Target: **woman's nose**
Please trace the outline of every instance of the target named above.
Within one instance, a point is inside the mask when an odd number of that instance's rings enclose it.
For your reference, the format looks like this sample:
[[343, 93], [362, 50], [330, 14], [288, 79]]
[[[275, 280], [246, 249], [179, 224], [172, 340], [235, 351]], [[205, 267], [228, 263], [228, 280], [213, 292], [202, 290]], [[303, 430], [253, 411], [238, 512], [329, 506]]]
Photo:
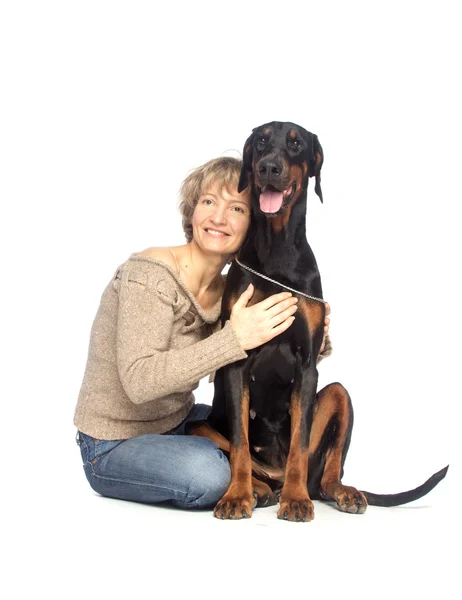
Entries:
[[226, 221], [226, 207], [224, 206], [217, 206], [214, 211], [211, 217], [212, 221], [215, 223], [222, 223]]

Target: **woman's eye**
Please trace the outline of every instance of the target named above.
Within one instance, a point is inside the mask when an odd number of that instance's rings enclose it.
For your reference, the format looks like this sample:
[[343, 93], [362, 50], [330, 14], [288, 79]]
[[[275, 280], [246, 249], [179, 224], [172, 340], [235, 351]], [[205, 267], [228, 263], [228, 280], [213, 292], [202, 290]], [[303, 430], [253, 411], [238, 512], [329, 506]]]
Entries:
[[204, 199], [202, 203], [206, 205], [211, 205], [213, 203], [211, 199]]
[[232, 207], [232, 210], [239, 212], [242, 212], [240, 213], [245, 214], [245, 212], [243, 208], [239, 206], [236, 206]]

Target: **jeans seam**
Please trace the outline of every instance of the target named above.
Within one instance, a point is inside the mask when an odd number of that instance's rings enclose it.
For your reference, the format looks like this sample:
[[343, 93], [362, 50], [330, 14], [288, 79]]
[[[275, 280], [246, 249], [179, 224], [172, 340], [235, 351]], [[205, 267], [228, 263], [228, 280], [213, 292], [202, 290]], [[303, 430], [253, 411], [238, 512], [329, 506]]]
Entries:
[[85, 462], [89, 463], [88, 457], [89, 459], [89, 454], [90, 454], [88, 445], [84, 439], [83, 438], [79, 438], [81, 439], [81, 446], [84, 446], [87, 459]]

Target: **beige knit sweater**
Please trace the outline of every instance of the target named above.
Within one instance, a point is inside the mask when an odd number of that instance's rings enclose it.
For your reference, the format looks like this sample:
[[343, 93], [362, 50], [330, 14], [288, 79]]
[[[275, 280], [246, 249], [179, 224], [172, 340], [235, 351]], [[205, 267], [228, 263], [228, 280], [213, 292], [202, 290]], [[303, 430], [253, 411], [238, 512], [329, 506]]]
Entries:
[[[164, 433], [175, 427], [186, 417], [194, 402], [193, 390], [197, 387], [200, 379], [227, 364], [245, 358], [248, 354], [241, 348], [229, 320], [220, 331], [221, 299], [210, 312], [205, 312], [174, 271], [165, 263], [149, 257], [132, 254], [128, 260], [119, 267], [104, 291], [91, 331], [88, 359], [75, 413], [74, 423], [80, 431], [98, 439], [123, 439], [147, 433]], [[323, 355], [330, 355], [330, 342]]]

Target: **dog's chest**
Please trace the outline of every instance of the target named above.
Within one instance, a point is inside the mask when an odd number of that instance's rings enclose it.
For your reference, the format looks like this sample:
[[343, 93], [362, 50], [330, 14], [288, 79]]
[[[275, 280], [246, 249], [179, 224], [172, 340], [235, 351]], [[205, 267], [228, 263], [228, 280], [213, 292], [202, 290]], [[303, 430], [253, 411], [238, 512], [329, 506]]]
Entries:
[[250, 405], [251, 417], [257, 415], [271, 421], [280, 419], [282, 414], [287, 414], [290, 403], [290, 396], [293, 382], [295, 377], [297, 361], [289, 340], [282, 340], [278, 343], [270, 342], [252, 352], [248, 374], [249, 379]]

